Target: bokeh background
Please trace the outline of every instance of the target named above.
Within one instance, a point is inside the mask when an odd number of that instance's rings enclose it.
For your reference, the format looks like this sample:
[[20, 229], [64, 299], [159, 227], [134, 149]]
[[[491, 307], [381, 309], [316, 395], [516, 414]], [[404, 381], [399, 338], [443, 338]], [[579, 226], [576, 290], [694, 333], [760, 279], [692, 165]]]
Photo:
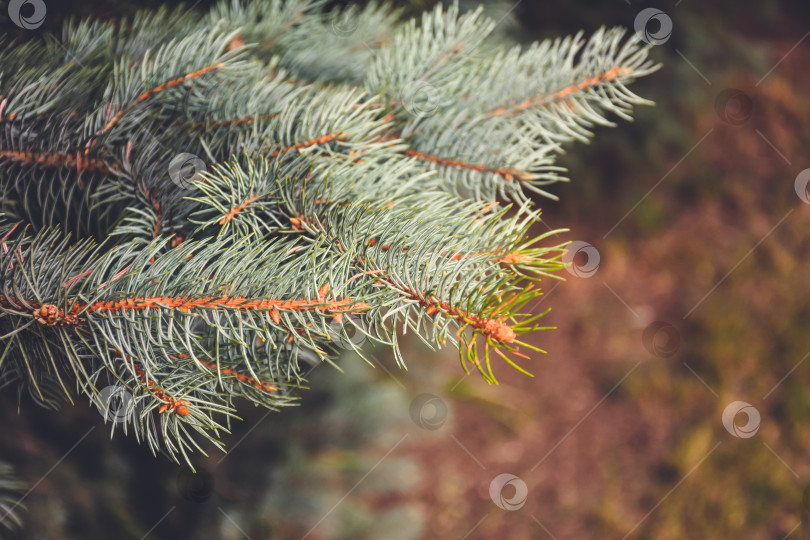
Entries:
[[[522, 0], [487, 4], [505, 38], [523, 42], [615, 25], [631, 28], [642, 8], [659, 7], [672, 22], [672, 36], [652, 52], [664, 67], [632, 88], [657, 105], [637, 109], [634, 123], [599, 129], [592, 145], [573, 145], [562, 159], [573, 181], [553, 187], [561, 201], [539, 200], [546, 227], [571, 229], [562, 237], [592, 245], [575, 259], [575, 265], [592, 267], [598, 252], [599, 265], [589, 278], [568, 274], [566, 282], [550, 282], [537, 310], [552, 308], [546, 320], [559, 329], [535, 334], [533, 342], [549, 352], [531, 359], [532, 379], [504, 365], [497, 371], [502, 384], [489, 387], [475, 375], [464, 376], [453, 350], [434, 354], [416, 343], [405, 345], [409, 371], [400, 371], [384, 350], [375, 351], [375, 369], [350, 354], [341, 359], [344, 374], [324, 365], [315, 370], [301, 407], [278, 414], [249, 408], [226, 441], [232, 452], [196, 456], [196, 475], [118, 434], [113, 440], [96, 409], [85, 402], [53, 414], [6, 393], [0, 397], [0, 459], [13, 463], [18, 477], [34, 489], [25, 497], [24, 531], [0, 531], [2, 538], [71, 539], [434, 539], [728, 538], [755, 539], [810, 538], [810, 211], [795, 188], [797, 175], [810, 167], [810, 5], [797, 2], [667, 2]], [[158, 2], [70, 2], [48, 2], [48, 18], [39, 32], [57, 32], [62, 19], [71, 15], [119, 16]], [[492, 480], [507, 472], [526, 485], [525, 503], [517, 510], [500, 509], [489, 493]], [[737, 400], [752, 407], [724, 427], [723, 412]], [[515, 483], [503, 488], [500, 501], [523, 499]], [[433, 2], [413, 0], [399, 3], [414, 14]]]

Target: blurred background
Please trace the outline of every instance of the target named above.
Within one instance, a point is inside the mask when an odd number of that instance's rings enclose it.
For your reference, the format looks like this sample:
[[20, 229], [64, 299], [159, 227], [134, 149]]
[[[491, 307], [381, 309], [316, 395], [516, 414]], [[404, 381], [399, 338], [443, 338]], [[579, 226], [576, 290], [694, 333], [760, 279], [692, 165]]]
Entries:
[[[631, 28], [642, 9], [656, 6], [672, 24], [672, 35], [652, 52], [663, 68], [631, 88], [657, 105], [636, 109], [636, 122], [598, 130], [593, 144], [572, 146], [562, 159], [573, 181], [552, 187], [561, 202], [538, 199], [547, 227], [572, 229], [563, 238], [584, 243], [565, 282], [550, 282], [537, 310], [552, 308], [545, 321], [559, 329], [536, 334], [532, 341], [549, 352], [530, 361], [531, 379], [502, 364], [497, 371], [501, 385], [488, 387], [476, 374], [465, 377], [453, 350], [433, 354], [415, 342], [405, 346], [409, 371], [400, 371], [384, 350], [376, 351], [376, 370], [349, 354], [342, 358], [343, 374], [325, 365], [315, 369], [302, 406], [277, 414], [247, 407], [226, 442], [231, 452], [195, 456], [196, 475], [118, 434], [113, 440], [98, 411], [87, 402], [53, 413], [16, 400], [9, 392], [0, 397], [0, 459], [14, 464], [17, 477], [33, 490], [25, 497], [24, 532], [0, 531], [1, 538], [391, 539], [770, 538], [810, 538], [810, 237], [810, 200], [801, 173], [810, 167], [810, 5], [797, 2], [666, 2], [527, 0], [486, 5], [507, 38], [523, 42], [616, 25]], [[118, 16], [157, 2], [70, 2], [48, 2], [47, 22], [38, 32], [57, 32], [63, 18], [70, 15]], [[432, 6], [432, 1], [397, 2], [413, 14]], [[648, 23], [653, 34], [665, 25], [661, 17]]]

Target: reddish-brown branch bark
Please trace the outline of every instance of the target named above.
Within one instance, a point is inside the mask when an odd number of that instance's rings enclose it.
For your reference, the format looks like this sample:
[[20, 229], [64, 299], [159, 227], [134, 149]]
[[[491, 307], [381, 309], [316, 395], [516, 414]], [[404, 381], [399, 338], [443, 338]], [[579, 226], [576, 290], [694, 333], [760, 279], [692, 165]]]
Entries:
[[4, 159], [22, 164], [33, 165], [38, 165], [43, 167], [54, 168], [76, 167], [77, 172], [87, 171], [97, 173], [108, 174], [119, 168], [114, 165], [109, 165], [105, 162], [99, 159], [90, 158], [79, 153], [74, 154], [64, 153], [54, 153], [28, 152], [8, 150], [0, 150], [0, 160]]
[[268, 157], [275, 157], [281, 154], [283, 154], [295, 149], [302, 149], [337, 140], [344, 140], [348, 135], [344, 132], [335, 132], [330, 134], [297, 143], [272, 152]]
[[501, 107], [488, 112], [489, 115], [514, 114], [531, 107], [545, 104], [565, 97], [571, 94], [582, 91], [599, 83], [609, 81], [618, 78], [619, 76], [631, 74], [633, 70], [622, 66], [616, 66], [610, 70], [566, 87], [558, 91], [528, 99], [514, 107]]
[[[262, 382], [253, 377], [249, 376], [231, 368], [225, 367], [219, 367], [215, 362], [211, 362], [201, 359], [197, 359], [200, 363], [209, 369], [214, 371], [218, 371], [226, 375], [232, 376], [236, 377], [239, 381], [252, 386], [260, 390], [267, 392], [272, 392], [278, 389], [270, 383]], [[177, 357], [184, 359], [190, 358], [189, 354], [181, 353]]]
[[32, 308], [24, 310], [17, 298], [11, 298], [0, 295], [0, 307], [27, 311], [40, 318], [42, 323], [50, 326], [57, 325], [74, 325], [79, 323], [78, 316], [82, 313], [114, 313], [137, 310], [154, 309], [178, 309], [184, 313], [198, 309], [228, 308], [252, 310], [270, 310], [272, 314], [279, 310], [300, 311], [320, 311], [326, 313], [334, 314], [370, 308], [367, 304], [345, 297], [341, 299], [327, 300], [325, 296], [329, 289], [327, 284], [319, 292], [318, 298], [312, 299], [289, 300], [271, 299], [249, 300], [243, 297], [214, 296], [197, 298], [161, 296], [153, 297], [132, 297], [116, 300], [99, 301], [92, 304], [72, 302], [68, 312], [51, 304], [41, 304], [25, 301]]
[[231, 209], [230, 211], [223, 215], [219, 222], [220, 225], [224, 225], [232, 220], [236, 215], [238, 213], [248, 206], [252, 202], [260, 197], [259, 195], [255, 195], [247, 198], [245, 201]]
[[148, 378], [145, 372], [138, 363], [129, 358], [119, 351], [113, 351], [114, 355], [119, 357], [132, 366], [138, 378], [148, 389], [152, 393], [159, 399], [164, 402], [159, 409], [159, 414], [166, 412], [174, 412], [180, 416], [188, 416], [190, 413], [186, 405], [189, 405], [189, 401], [176, 399], [169, 395], [160, 388], [157, 382]]
[[217, 122], [210, 122], [206, 121], [202, 122], [195, 122], [191, 124], [196, 127], [203, 127], [207, 129], [214, 129], [231, 126], [251, 124], [258, 121], [271, 119], [276, 117], [278, 115], [274, 113], [275, 114], [269, 114], [259, 115], [252, 117], [247, 117], [225, 120]]
[[[533, 257], [522, 254], [518, 251], [514, 251], [505, 254], [503, 251], [494, 251], [490, 252], [473, 252], [464, 254], [458, 253], [454, 254], [450, 259], [455, 261], [469, 258], [478, 255], [485, 255], [493, 257], [493, 262], [500, 262], [506, 264], [530, 263], [535, 260]], [[369, 246], [376, 246], [379, 242], [375, 237], [368, 241]], [[381, 250], [386, 251], [390, 250], [390, 244], [385, 244], [380, 247]], [[446, 252], [440, 252], [438, 256], [446, 257], [450, 254]], [[400, 252], [404, 254], [408, 253], [409, 249], [402, 249]], [[425, 253], [434, 253], [431, 249]]]
[[417, 151], [412, 149], [407, 149], [404, 154], [420, 159], [446, 166], [451, 167], [495, 174], [500, 176], [507, 180], [516, 179], [525, 181], [529, 180], [527, 173], [516, 169], [502, 168], [492, 168], [482, 164], [473, 164], [458, 160], [443, 158]]
[[505, 322], [506, 317], [484, 317], [468, 313], [458, 308], [452, 308], [449, 304], [434, 298], [426, 298], [424, 294], [416, 291], [406, 286], [402, 286], [386, 275], [383, 270], [376, 268], [365, 260], [361, 259], [356, 261], [366, 273], [375, 273], [382, 274], [378, 282], [385, 282], [399, 291], [406, 298], [417, 301], [421, 306], [425, 307], [427, 315], [432, 315], [440, 310], [465, 325], [469, 325], [482, 332], [486, 336], [502, 343], [512, 343], [517, 335]]
[[[154, 95], [168, 89], [203, 75], [209, 72], [225, 66], [225, 63], [221, 63], [212, 64], [194, 72], [189, 73], [161, 84], [142, 93], [134, 102], [134, 104], [139, 104], [145, 101]], [[100, 136], [109, 131], [120, 119], [125, 113], [129, 106], [124, 106], [116, 112], [103, 128], [97, 132], [94, 137], [87, 142], [84, 153], [88, 154], [90, 150]]]

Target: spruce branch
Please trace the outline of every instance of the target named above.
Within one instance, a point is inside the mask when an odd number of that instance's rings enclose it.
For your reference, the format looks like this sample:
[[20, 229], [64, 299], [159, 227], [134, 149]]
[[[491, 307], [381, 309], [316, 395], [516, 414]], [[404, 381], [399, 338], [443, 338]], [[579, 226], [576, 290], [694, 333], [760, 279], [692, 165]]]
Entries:
[[[530, 233], [540, 214], [529, 198], [532, 192], [554, 197], [548, 185], [564, 179], [555, 159], [571, 142], [588, 142], [596, 126], [613, 124], [612, 116], [629, 119], [635, 105], [649, 103], [627, 89], [629, 84], [657, 69], [645, 48], [619, 28], [543, 42], [526, 48], [506, 48], [491, 36], [495, 23], [478, 10], [463, 14], [457, 5], [436, 8], [418, 20], [401, 21], [401, 12], [382, 4], [327, 10], [325, 2], [305, 0], [222, 1], [206, 15], [179, 9], [140, 13], [129, 21], [70, 21], [59, 38], [0, 44], [0, 191], [4, 199], [0, 224], [0, 384], [51, 408], [84, 394], [109, 416], [114, 407], [104, 394], [109, 385], [127, 393], [126, 407], [116, 411], [110, 430], [122, 429], [175, 459], [186, 459], [207, 440], [221, 449], [241, 398], [274, 410], [294, 403], [312, 365], [334, 363], [343, 345], [365, 354], [347, 335], [353, 327], [374, 344], [389, 346], [401, 367], [406, 364], [398, 340], [411, 331], [430, 347], [457, 346], [464, 370], [476, 369], [491, 383], [500, 361], [528, 374], [537, 348], [524, 335], [543, 328], [531, 308], [549, 278], [558, 279], [566, 243]], [[193, 163], [193, 174], [180, 178], [176, 164]]]

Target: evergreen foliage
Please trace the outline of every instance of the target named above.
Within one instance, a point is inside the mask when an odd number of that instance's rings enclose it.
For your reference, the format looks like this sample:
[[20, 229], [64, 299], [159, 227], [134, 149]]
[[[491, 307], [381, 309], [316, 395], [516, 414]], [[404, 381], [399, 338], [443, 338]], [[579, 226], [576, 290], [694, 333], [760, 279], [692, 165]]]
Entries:
[[0, 461], [0, 526], [8, 528], [12, 528], [21, 526], [21, 519], [18, 512], [20, 509], [24, 509], [24, 505], [20, 503], [20, 497], [24, 489], [24, 485], [14, 477], [12, 466], [4, 462]]
[[[402, 367], [397, 340], [410, 330], [431, 346], [458, 346], [463, 364], [495, 383], [492, 362], [503, 360], [522, 370], [533, 347], [522, 339], [525, 333], [542, 328], [526, 307], [542, 293], [537, 281], [557, 277], [565, 244], [549, 245], [550, 233], [532, 238], [528, 230], [540, 215], [527, 194], [553, 195], [547, 186], [564, 178], [554, 159], [570, 141], [587, 141], [596, 125], [611, 125], [610, 115], [628, 119], [633, 105], [648, 103], [628, 90], [627, 84], [655, 70], [642, 43], [618, 29], [542, 42], [525, 49], [503, 47], [490, 39], [495, 23], [478, 12], [438, 7], [418, 20], [401, 21], [399, 12], [378, 4], [325, 11], [322, 2], [306, 0], [224, 1], [205, 16], [182, 8], [142, 14], [124, 22], [80, 21], [66, 24], [61, 39], [2, 44], [0, 55], [0, 166], [2, 182], [0, 328], [0, 381], [50, 407], [81, 392], [102, 406], [111, 422], [179, 460], [200, 447], [197, 436], [217, 442], [236, 413], [234, 401], [240, 397], [273, 410], [293, 403], [313, 362], [333, 362], [342, 347], [362, 351], [348, 336], [358, 330], [372, 342], [391, 346]], [[114, 384], [132, 399], [113, 400], [101, 390]]]

